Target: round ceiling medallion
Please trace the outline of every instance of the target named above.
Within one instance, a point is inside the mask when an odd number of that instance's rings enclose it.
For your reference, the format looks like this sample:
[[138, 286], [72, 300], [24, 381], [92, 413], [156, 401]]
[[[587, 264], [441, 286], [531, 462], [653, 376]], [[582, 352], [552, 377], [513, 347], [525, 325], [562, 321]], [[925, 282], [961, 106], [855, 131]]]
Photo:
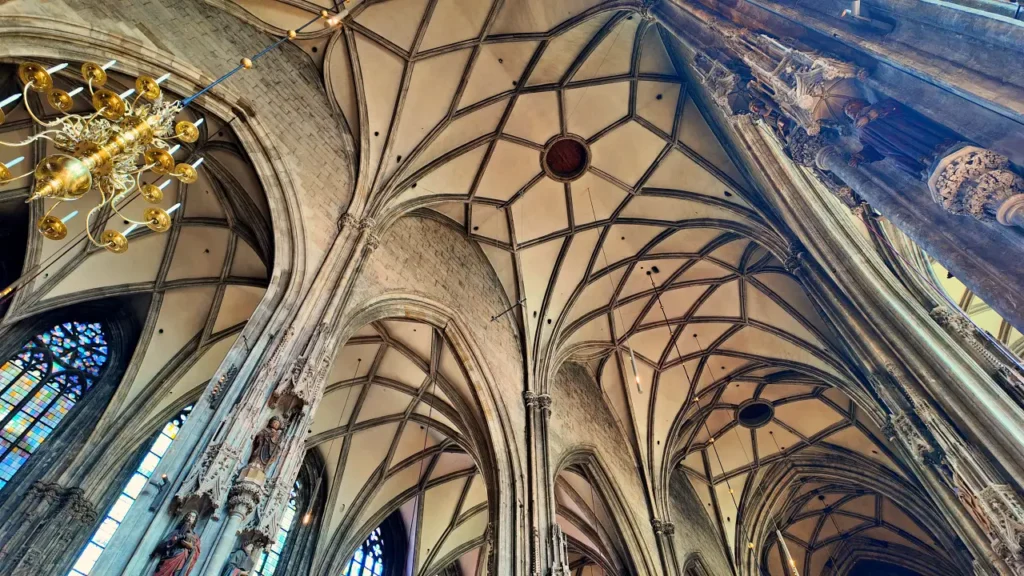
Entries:
[[752, 400], [740, 405], [736, 412], [736, 418], [741, 426], [752, 429], [766, 425], [773, 418], [774, 412], [773, 404], [763, 400]]
[[578, 136], [571, 135], [559, 135], [550, 140], [545, 147], [541, 156], [541, 165], [544, 172], [554, 180], [562, 182], [569, 182], [577, 179], [585, 173], [590, 164], [591, 158], [589, 147], [584, 139]]

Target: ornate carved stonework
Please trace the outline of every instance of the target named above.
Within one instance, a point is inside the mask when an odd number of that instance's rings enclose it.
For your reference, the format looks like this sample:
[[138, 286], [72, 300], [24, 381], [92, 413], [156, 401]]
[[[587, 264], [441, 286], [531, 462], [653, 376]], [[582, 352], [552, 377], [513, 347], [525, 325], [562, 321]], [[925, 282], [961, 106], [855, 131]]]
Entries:
[[933, 199], [949, 212], [955, 214], [968, 214], [982, 221], [996, 221], [1007, 226], [1024, 226], [1024, 178], [1014, 172], [1007, 157], [996, 152], [972, 146], [962, 146], [938, 161], [932, 170], [928, 183]]
[[214, 509], [219, 507], [229, 488], [232, 475], [239, 464], [241, 456], [241, 450], [236, 447], [220, 443], [208, 447], [200, 464], [192, 468], [174, 498], [177, 508], [204, 503]]
[[750, 92], [746, 87], [748, 80], [719, 60], [703, 53], [698, 53], [695, 57], [694, 66], [701, 83], [705, 86], [709, 95], [721, 109], [731, 116], [748, 114], [752, 98]]
[[339, 230], [350, 227], [357, 224], [358, 220], [355, 216], [350, 213], [344, 213], [339, 220]]
[[551, 397], [547, 394], [540, 394], [530, 391], [526, 391], [523, 395], [527, 410], [539, 409], [543, 411], [550, 412], [551, 406]]
[[219, 377], [212, 388], [209, 400], [212, 405], [216, 405], [219, 401], [224, 390], [229, 387], [237, 375], [238, 371], [237, 366], [231, 365], [226, 372]]
[[552, 565], [552, 576], [570, 576], [570, 562], [568, 554], [567, 539], [564, 533], [556, 523], [552, 528], [552, 543], [555, 556]]
[[786, 145], [786, 153], [798, 164], [808, 167], [820, 167], [817, 161], [820, 154], [824, 151], [833, 147], [829, 138], [822, 134], [818, 134], [812, 135], [801, 129], [797, 129], [790, 133]]
[[264, 486], [266, 478], [262, 469], [251, 467], [245, 467], [231, 489], [228, 500], [228, 509], [231, 514], [244, 519], [255, 510], [265, 494]]
[[979, 495], [982, 506], [985, 511], [992, 529], [992, 545], [995, 552], [1016, 575], [1024, 574], [1024, 506], [1016, 492], [1009, 485], [993, 485], [985, 488]]

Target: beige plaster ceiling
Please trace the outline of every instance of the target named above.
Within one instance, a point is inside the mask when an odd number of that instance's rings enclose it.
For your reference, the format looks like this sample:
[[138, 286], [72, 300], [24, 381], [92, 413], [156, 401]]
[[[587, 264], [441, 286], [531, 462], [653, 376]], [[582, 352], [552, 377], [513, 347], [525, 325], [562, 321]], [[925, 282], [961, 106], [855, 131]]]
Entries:
[[[641, 467], [651, 500], [663, 499], [672, 473], [687, 473], [732, 556], [737, 554], [736, 510], [729, 489], [740, 502], [751, 470], [807, 450], [877, 463], [898, 476], [906, 476], [873, 426], [838, 389], [855, 382], [829, 328], [785, 264], [789, 243], [777, 233], [698, 102], [700, 87], [688, 82], [669, 33], [637, 12], [638, 3], [591, 0], [387, 0], [354, 6], [344, 28], [328, 38], [320, 28], [298, 40], [306, 48], [318, 42], [327, 86], [360, 146], [358, 198], [382, 225], [415, 209], [431, 209], [476, 241], [490, 261], [519, 317], [531, 373], [542, 382], [568, 357], [589, 363]], [[582, 177], [564, 184], [542, 170], [541, 153], [552, 138], [572, 134], [586, 142], [592, 162]], [[298, 3], [235, 1], [261, 24], [280, 33], [318, 8], [310, 4], [301, 19]], [[761, 398], [774, 403], [775, 417], [758, 431], [736, 430], [732, 413], [741, 402]]]
[[619, 573], [622, 568], [621, 560], [616, 556], [617, 527], [599, 493], [584, 470], [571, 468], [559, 473], [555, 481], [556, 521], [566, 536], [570, 570], [574, 576], [602, 576]]
[[461, 363], [442, 334], [427, 324], [403, 320], [384, 320], [363, 328], [343, 346], [335, 360], [326, 393], [317, 410], [308, 446], [317, 449], [325, 459], [329, 498], [320, 541], [330, 543], [329, 550], [339, 547], [347, 553], [395, 509], [400, 511], [410, 538], [414, 574], [427, 576], [457, 561], [467, 574], [477, 574], [476, 566], [487, 559], [480, 553], [488, 523], [487, 489], [473, 454], [474, 447], [467, 430], [474, 425], [474, 396]]
[[[35, 280], [17, 293], [3, 321], [9, 323], [50, 310], [108, 298], [135, 295], [149, 296], [149, 309], [142, 311], [140, 340], [125, 379], [111, 403], [110, 411], [142, 410], [155, 415], [178, 405], [186, 395], [195, 395], [206, 385], [264, 295], [268, 280], [268, 261], [272, 250], [267, 203], [257, 176], [228, 127], [206, 115], [201, 138], [195, 145], [184, 145], [174, 156], [180, 162], [205, 157], [198, 182], [187, 185], [174, 182], [164, 190], [165, 197], [159, 205], [166, 210], [180, 202], [171, 231], [159, 235], [142, 226], [130, 234], [128, 252], [117, 255], [82, 242], [87, 212], [99, 199], [96, 189], [79, 200], [58, 205], [51, 214], [60, 217], [79, 211], [68, 223], [68, 237], [61, 241], [46, 240], [30, 225], [23, 275], [45, 267]], [[11, 170], [16, 177], [31, 170], [42, 156], [55, 152], [51, 142], [45, 140], [36, 145], [0, 149], [2, 162], [23, 155], [26, 160]], [[0, 127], [0, 140], [20, 141], [35, 133], [22, 103], [17, 104]], [[0, 201], [13, 207], [25, 201], [31, 178], [0, 185]], [[123, 232], [129, 225], [116, 215], [100, 216], [93, 234], [108, 228]], [[32, 223], [54, 204], [50, 200], [34, 202], [25, 213]], [[124, 215], [139, 220], [145, 203], [140, 198], [122, 207]], [[113, 73], [109, 85], [119, 92], [134, 83]], [[55, 81], [68, 91], [79, 84], [62, 73]], [[34, 111], [53, 112], [30, 92]], [[76, 111], [92, 111], [85, 98], [76, 98]], [[4, 95], [19, 88], [12, 79], [1, 87]], [[161, 184], [166, 178], [151, 177], [145, 181]]]

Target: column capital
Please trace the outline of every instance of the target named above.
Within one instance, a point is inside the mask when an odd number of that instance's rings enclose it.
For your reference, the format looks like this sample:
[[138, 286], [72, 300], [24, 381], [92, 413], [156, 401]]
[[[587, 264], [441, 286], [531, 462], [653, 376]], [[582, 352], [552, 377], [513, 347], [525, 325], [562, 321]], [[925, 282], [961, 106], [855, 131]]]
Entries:
[[1024, 179], [1014, 171], [1008, 158], [1000, 153], [970, 145], [961, 145], [952, 149], [947, 155], [938, 160], [932, 168], [928, 180], [928, 186], [934, 200], [950, 213], [961, 215], [970, 215], [985, 222], [997, 222], [1003, 225], [1024, 227]]
[[525, 391], [523, 394], [524, 401], [528, 410], [533, 409], [539, 409], [545, 411], [550, 411], [551, 405], [551, 397], [547, 394], [539, 394], [532, 391]]
[[791, 130], [788, 136], [785, 149], [787, 154], [798, 164], [810, 168], [817, 168], [823, 171], [828, 171], [826, 159], [827, 154], [837, 151], [834, 144], [829, 136], [823, 133], [811, 134], [802, 129]]
[[358, 218], [350, 213], [344, 213], [339, 219], [339, 230], [351, 227], [358, 223]]

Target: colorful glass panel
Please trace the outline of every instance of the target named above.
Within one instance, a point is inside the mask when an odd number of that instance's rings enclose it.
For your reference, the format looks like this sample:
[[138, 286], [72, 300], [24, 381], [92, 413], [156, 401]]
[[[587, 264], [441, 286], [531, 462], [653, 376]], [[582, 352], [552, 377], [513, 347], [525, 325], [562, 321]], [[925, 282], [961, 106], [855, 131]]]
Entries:
[[68, 576], [88, 576], [93, 567], [139, 495], [145, 488], [152, 474], [171, 441], [173, 440], [193, 409], [193, 405], [189, 405], [165, 425], [150, 447], [136, 471], [123, 488], [122, 493], [112, 506], [101, 524], [77, 559]]
[[103, 328], [99, 323], [66, 322], [32, 338], [22, 349], [0, 367], [0, 490], [6, 485], [30, 457], [58, 426], [63, 418], [100, 375], [109, 357], [109, 348]]
[[342, 576], [382, 576], [384, 567], [384, 549], [385, 543], [381, 537], [380, 528], [376, 528], [354, 555]]

